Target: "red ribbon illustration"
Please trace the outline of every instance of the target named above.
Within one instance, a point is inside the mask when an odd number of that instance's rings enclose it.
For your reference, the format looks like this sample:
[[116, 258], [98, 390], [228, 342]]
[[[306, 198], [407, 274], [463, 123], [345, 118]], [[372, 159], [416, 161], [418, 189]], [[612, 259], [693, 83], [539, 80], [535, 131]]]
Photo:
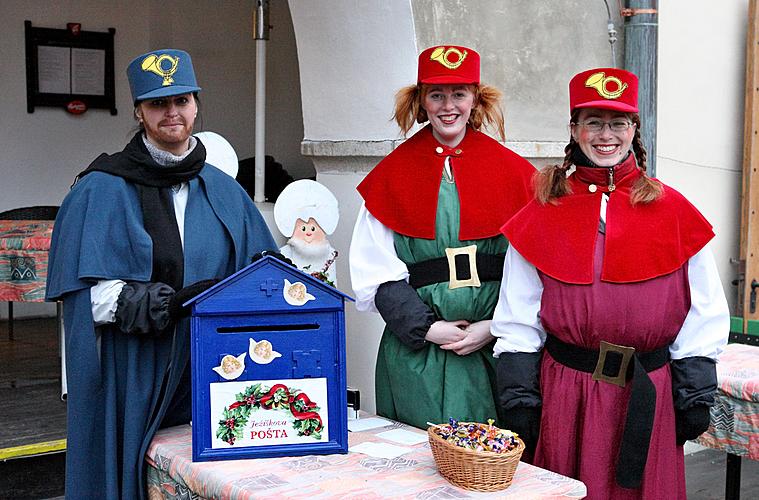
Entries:
[[266, 394], [257, 399], [255, 395], [251, 395], [240, 401], [236, 401], [229, 406], [229, 410], [242, 406], [255, 406], [259, 404], [261, 408], [268, 409], [272, 409], [273, 399], [276, 392], [280, 389], [284, 391], [285, 395], [284, 401], [289, 405], [289, 409], [296, 420], [300, 420], [317, 419], [319, 423], [315, 431], [320, 431], [323, 427], [322, 419], [318, 413], [313, 411], [299, 411], [296, 406], [296, 401], [302, 401], [309, 410], [317, 406], [305, 393], [300, 393], [294, 397], [290, 392], [287, 386], [280, 384], [275, 384]]

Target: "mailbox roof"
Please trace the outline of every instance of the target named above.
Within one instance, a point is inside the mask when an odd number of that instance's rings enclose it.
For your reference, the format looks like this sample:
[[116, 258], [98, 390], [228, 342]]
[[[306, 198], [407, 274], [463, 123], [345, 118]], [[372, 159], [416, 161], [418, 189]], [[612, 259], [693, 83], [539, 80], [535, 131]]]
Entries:
[[264, 256], [237, 272], [231, 275], [205, 291], [184, 303], [183, 306], [187, 306], [194, 303], [203, 301], [207, 297], [214, 294], [217, 291], [227, 287], [239, 281], [240, 277], [250, 274], [266, 266], [271, 266], [280, 270], [286, 274], [292, 274], [297, 276], [297, 280], [302, 282], [308, 286], [312, 286], [320, 289], [338, 299], [346, 299], [354, 301], [352, 297], [308, 274], [282, 261], [271, 256]]

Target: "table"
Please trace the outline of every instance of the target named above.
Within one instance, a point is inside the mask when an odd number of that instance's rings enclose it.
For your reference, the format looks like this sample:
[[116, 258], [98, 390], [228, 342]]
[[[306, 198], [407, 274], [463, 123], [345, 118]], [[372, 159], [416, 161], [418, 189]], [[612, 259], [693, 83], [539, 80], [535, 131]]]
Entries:
[[715, 404], [711, 410], [711, 423], [708, 430], [697, 439], [698, 443], [727, 453], [726, 498], [738, 499], [740, 487], [740, 461], [742, 456], [759, 461], [759, 347], [741, 344], [728, 344], [719, 359], [717, 366], [718, 388], [715, 399]]
[[[54, 222], [53, 220], [0, 220], [0, 301], [8, 301], [8, 340], [14, 340], [13, 302], [44, 302], [48, 265], [48, 257]], [[62, 362], [61, 371], [61, 397], [65, 398], [67, 392], [65, 368], [64, 337], [61, 302], [57, 302], [57, 334], [59, 339]]]
[[[458, 488], [449, 483], [438, 473], [427, 441], [411, 446], [412, 451], [393, 459], [378, 458], [354, 452], [346, 454], [274, 458], [192, 463], [191, 458], [191, 426], [186, 425], [164, 429], [158, 432], [146, 453], [148, 492], [150, 500], [164, 500], [186, 498], [242, 500], [256, 498], [272, 499], [291, 498], [325, 499], [330, 498], [517, 498], [521, 500], [542, 498], [563, 499], [577, 499], [586, 497], [587, 490], [582, 482], [521, 462], [510, 487], [497, 493], [479, 493]], [[368, 442], [384, 442], [377, 434], [393, 429], [405, 429], [425, 436], [427, 432], [396, 422], [388, 421], [389, 426], [349, 433], [349, 447]]]
[[47, 273], [48, 253], [50, 246], [53, 227], [53, 221], [47, 220], [0, 220], [0, 301], [9, 301], [9, 339], [13, 341], [13, 302], [44, 302]]

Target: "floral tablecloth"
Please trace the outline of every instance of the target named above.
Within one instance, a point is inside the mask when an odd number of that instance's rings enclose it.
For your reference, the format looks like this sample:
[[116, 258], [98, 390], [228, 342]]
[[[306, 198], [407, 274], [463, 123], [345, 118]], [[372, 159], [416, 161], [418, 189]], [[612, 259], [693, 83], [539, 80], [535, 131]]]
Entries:
[[0, 301], [37, 302], [44, 301], [46, 279], [47, 275], [48, 255], [53, 227], [53, 221], [11, 220], [0, 220]]
[[741, 344], [729, 344], [720, 357], [717, 365], [718, 387], [715, 406], [711, 410], [711, 423], [708, 431], [697, 438], [700, 444], [736, 455], [759, 460], [759, 347]]
[[[410, 447], [411, 451], [393, 459], [379, 458], [355, 452], [333, 455], [290, 457], [192, 463], [191, 457], [191, 426], [179, 426], [158, 431], [147, 453], [149, 498], [153, 500], [164, 499], [222, 499], [237, 500], [257, 498], [268, 499], [298, 498], [321, 499], [331, 498], [372, 499], [390, 498], [402, 499], [515, 498], [522, 500], [535, 499], [575, 499], [587, 496], [584, 483], [520, 462], [512, 484], [504, 491], [493, 493], [479, 493], [458, 488], [449, 483], [438, 473], [427, 441]], [[368, 442], [384, 442], [378, 433], [399, 428], [427, 435], [423, 431], [394, 422], [389, 422], [389, 426], [349, 434], [349, 447]]]

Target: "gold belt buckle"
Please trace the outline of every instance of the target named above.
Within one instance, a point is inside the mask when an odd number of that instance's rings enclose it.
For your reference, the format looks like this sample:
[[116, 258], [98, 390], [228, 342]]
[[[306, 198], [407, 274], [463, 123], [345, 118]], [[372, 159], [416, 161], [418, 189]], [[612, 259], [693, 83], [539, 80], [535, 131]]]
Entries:
[[[463, 287], [478, 287], [481, 285], [477, 270], [476, 261], [476, 257], [477, 245], [470, 245], [470, 246], [454, 248], [447, 248], [445, 249], [449, 270], [449, 289], [453, 289]], [[465, 280], [461, 280], [457, 279], [455, 257], [458, 255], [467, 255], [469, 264], [470, 278]]]
[[[625, 387], [627, 370], [630, 362], [635, 352], [634, 347], [621, 346], [601, 340], [599, 348], [599, 357], [594, 371], [592, 374], [592, 380], [607, 382], [621, 387]], [[608, 352], [616, 352], [622, 356], [618, 373], [615, 377], [611, 377], [604, 374], [603, 370]]]

